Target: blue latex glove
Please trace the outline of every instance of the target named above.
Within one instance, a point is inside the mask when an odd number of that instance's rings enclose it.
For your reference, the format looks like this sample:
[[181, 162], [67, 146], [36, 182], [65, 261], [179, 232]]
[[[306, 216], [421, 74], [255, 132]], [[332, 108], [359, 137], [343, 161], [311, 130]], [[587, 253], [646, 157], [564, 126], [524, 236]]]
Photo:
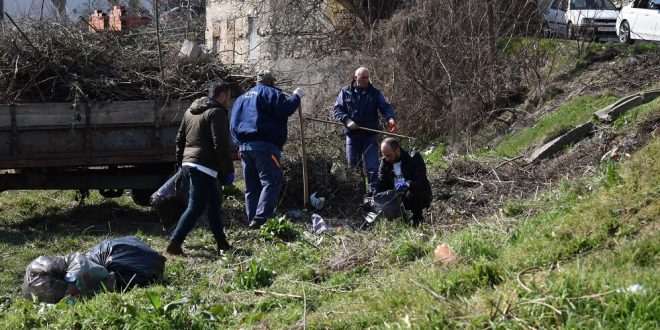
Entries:
[[401, 191], [406, 190], [410, 187], [409, 186], [407, 182], [396, 183], [395, 190], [397, 191]]
[[226, 177], [224, 186], [229, 186], [233, 184], [235, 177], [235, 173], [229, 173]]

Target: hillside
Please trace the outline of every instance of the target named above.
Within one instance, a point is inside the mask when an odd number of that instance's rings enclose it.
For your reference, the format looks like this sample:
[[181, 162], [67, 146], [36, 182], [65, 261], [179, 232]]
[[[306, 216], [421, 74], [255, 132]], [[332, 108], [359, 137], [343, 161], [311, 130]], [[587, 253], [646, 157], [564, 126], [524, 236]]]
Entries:
[[[415, 146], [423, 150], [435, 197], [425, 216], [427, 223], [415, 229], [400, 221], [383, 221], [368, 230], [359, 230], [360, 200], [351, 183], [340, 185], [333, 181], [328, 168], [342, 154], [335, 131], [310, 137], [313, 186], [326, 198], [326, 207], [317, 213], [343, 229], [332, 235], [317, 236], [306, 231], [311, 214], [305, 213], [303, 219], [272, 220], [262, 231], [249, 230], [240, 220], [243, 208], [242, 194], [227, 194], [222, 215], [231, 223], [227, 231], [235, 251], [216, 256], [212, 235], [202, 220], [186, 241], [187, 257], [168, 257], [163, 282], [123, 292], [102, 292], [91, 298], [50, 305], [23, 299], [20, 290], [26, 265], [40, 255], [60, 255], [89, 249], [103, 239], [134, 235], [163, 252], [167, 238], [152, 210], [133, 205], [128, 196], [111, 200], [94, 193], [80, 206], [73, 191], [13, 191], [0, 193], [0, 323], [3, 329], [32, 328], [74, 329], [103, 328], [217, 329], [344, 328], [567, 328], [656, 329], [660, 327], [659, 282], [660, 156], [660, 97], [638, 106], [608, 125], [592, 120], [594, 112], [629, 94], [660, 88], [660, 49], [655, 45], [590, 44], [587, 50], [576, 51], [576, 41], [551, 41], [544, 46], [551, 55], [539, 70], [545, 81], [481, 128], [476, 133], [450, 142], [439, 140]], [[558, 155], [530, 164], [523, 159], [534, 149], [588, 120], [596, 125], [594, 133], [582, 141], [565, 146]], [[300, 206], [299, 146], [293, 129], [283, 162], [287, 168], [287, 190], [279, 209], [282, 214]], [[434, 249], [444, 242], [458, 255], [456, 261], [446, 264], [435, 260]]]

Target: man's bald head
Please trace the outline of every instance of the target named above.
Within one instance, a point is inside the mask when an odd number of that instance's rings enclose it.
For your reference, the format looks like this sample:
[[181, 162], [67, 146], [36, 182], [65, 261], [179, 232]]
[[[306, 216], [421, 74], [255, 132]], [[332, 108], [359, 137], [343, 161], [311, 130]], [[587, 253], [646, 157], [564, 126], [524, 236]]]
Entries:
[[370, 79], [370, 75], [369, 70], [365, 67], [359, 67], [355, 72], [354, 78], [356, 82], [357, 87], [360, 88], [364, 88], [368, 87]]
[[401, 152], [401, 148], [398, 140], [391, 137], [389, 137], [384, 139], [381, 143], [381, 153], [386, 161], [393, 163], [398, 162], [400, 159]]

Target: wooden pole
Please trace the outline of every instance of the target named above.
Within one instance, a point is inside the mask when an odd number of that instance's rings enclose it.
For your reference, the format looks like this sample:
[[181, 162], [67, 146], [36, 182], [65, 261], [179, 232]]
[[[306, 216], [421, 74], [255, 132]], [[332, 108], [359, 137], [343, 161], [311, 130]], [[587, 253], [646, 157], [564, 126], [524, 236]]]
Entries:
[[157, 41], [157, 45], [159, 57], [159, 64], [161, 80], [164, 80], [163, 63], [162, 54], [162, 50], [160, 37], [159, 10], [159, 1], [161, 0], [154, 0], [155, 22]]
[[305, 126], [304, 119], [302, 111], [302, 106], [300, 106], [298, 110], [299, 114], [300, 128], [300, 137], [302, 157], [303, 179], [304, 203], [305, 209], [309, 209], [309, 202], [310, 196], [309, 197], [308, 175], [308, 171], [306, 158], [305, 137]]

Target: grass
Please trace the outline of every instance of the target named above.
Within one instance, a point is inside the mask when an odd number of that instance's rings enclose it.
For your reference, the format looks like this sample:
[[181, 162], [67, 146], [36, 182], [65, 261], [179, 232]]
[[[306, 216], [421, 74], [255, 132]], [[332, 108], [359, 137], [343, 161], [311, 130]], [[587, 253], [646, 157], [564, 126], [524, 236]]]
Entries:
[[567, 102], [558, 109], [538, 121], [533, 127], [509, 136], [502, 141], [496, 148], [498, 154], [508, 157], [515, 157], [529, 148], [545, 140], [550, 136], [554, 136], [560, 131], [565, 131], [570, 129], [591, 119], [595, 111], [614, 102], [617, 99], [611, 95], [607, 95], [597, 98], [590, 96], [582, 96], [574, 97]]
[[[419, 328], [460, 326], [481, 328], [491, 325], [501, 328], [530, 326], [544, 328], [558, 326], [619, 328], [625, 324], [652, 329], [658, 326], [658, 307], [653, 294], [631, 294], [624, 292], [608, 292], [638, 284], [645, 286], [648, 293], [656, 292], [660, 277], [657, 273], [658, 250], [657, 239], [657, 222], [660, 217], [660, 206], [656, 199], [660, 193], [660, 174], [654, 160], [660, 152], [660, 140], [656, 140], [623, 168], [617, 167], [621, 179], [613, 183], [610, 178], [612, 169], [602, 168], [600, 175], [572, 184], [567, 184], [541, 198], [538, 202], [549, 207], [538, 210], [538, 216], [519, 218], [520, 223], [514, 231], [508, 232], [494, 225], [489, 227], [475, 226], [462, 231], [448, 240], [463, 260], [449, 268], [423, 262], [383, 275], [361, 297], [362, 305], [340, 308], [346, 301], [331, 306], [347, 316], [341, 319], [319, 320], [320, 324], [332, 328], [354, 325], [358, 327], [382, 323], [405, 325], [410, 319]], [[518, 284], [518, 275], [528, 269], [545, 276], [528, 292]], [[634, 239], [646, 228], [656, 228], [651, 237], [643, 236], [641, 240]], [[618, 276], [612, 265], [623, 270]], [[398, 311], [388, 316], [385, 310]], [[617, 260], [614, 265], [606, 260]]]
[[660, 110], [660, 98], [656, 98], [656, 99], [648, 103], [639, 106], [632, 109], [627, 112], [622, 116], [616, 119], [613, 123], [613, 125], [619, 132], [625, 129], [633, 126], [637, 124]]
[[[303, 232], [303, 225], [282, 218], [270, 219], [264, 230], [249, 230], [238, 224], [228, 229], [229, 239], [237, 250], [217, 256], [212, 235], [202, 224], [186, 239], [187, 258], [169, 257], [162, 282], [124, 292], [104, 292], [88, 299], [46, 305], [22, 298], [20, 288], [26, 264], [40, 255], [60, 255], [75, 251], [85, 251], [104, 239], [134, 234], [159, 251], [164, 250], [167, 238], [150, 209], [135, 207], [127, 196], [109, 201], [94, 193], [80, 207], [70, 191], [0, 192], [0, 327], [8, 329], [29, 328], [71, 329], [122, 328], [193, 329], [238, 328], [403, 328], [570, 328], [655, 329], [660, 327], [660, 309], [657, 298], [660, 280], [659, 265], [660, 174], [656, 157], [660, 154], [660, 141], [658, 137], [622, 163], [605, 163], [593, 169], [593, 174], [576, 181], [565, 181], [533, 198], [506, 204], [499, 215], [479, 219], [461, 230], [449, 232], [442, 225], [411, 228], [399, 221], [380, 222], [368, 231], [347, 229], [336, 236], [314, 236]], [[460, 258], [448, 266], [434, 261], [432, 250], [442, 242], [448, 243]], [[620, 125], [621, 129], [646, 118], [658, 107], [655, 101], [631, 111]], [[627, 290], [636, 283], [644, 289], [634, 292]], [[574, 101], [570, 111], [579, 112], [580, 104]], [[228, 203], [224, 206], [241, 210], [241, 204]], [[438, 151], [440, 162], [444, 151]]]
[[567, 44], [566, 40], [547, 38], [509, 38], [511, 39], [504, 38], [498, 42], [497, 49], [503, 51], [510, 56], [514, 55], [521, 51], [524, 48], [532, 48], [537, 50], [541, 54], [546, 56], [551, 55], [561, 49]]
[[426, 152], [422, 151], [424, 160], [428, 167], [437, 170], [442, 170], [446, 168], [446, 162], [444, 158], [447, 152], [446, 143], [438, 141], [435, 148], [429, 151], [431, 152]]

